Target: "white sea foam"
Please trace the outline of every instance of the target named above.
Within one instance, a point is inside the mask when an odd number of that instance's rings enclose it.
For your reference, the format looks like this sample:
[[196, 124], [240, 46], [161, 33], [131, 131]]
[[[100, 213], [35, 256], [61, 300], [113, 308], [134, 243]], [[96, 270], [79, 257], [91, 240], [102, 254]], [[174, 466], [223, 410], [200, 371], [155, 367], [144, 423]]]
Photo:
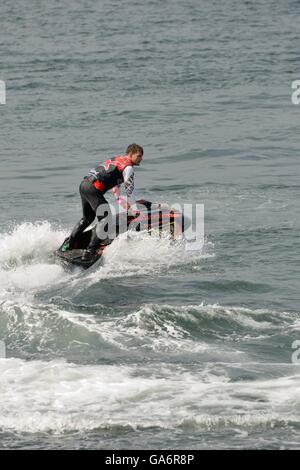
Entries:
[[[300, 384], [300, 374], [260, 381], [231, 382], [224, 371], [223, 377], [201, 369], [188, 373], [181, 367], [163, 365], [152, 372], [131, 366], [75, 365], [60, 361], [45, 362], [37, 361], [28, 362], [17, 359], [0, 359], [0, 370], [1, 380], [0, 425], [2, 429], [28, 432], [49, 431], [57, 433], [72, 430], [84, 430], [122, 426], [134, 428], [155, 426], [162, 428], [194, 427], [205, 428], [231, 426], [239, 426], [245, 429], [255, 426], [272, 426], [277, 423], [300, 421], [299, 411], [300, 399], [298, 391]], [[214, 410], [214, 414], [209, 413], [210, 408]]]
[[4, 301], [12, 298], [17, 303], [19, 301], [24, 302], [24, 296], [31, 299], [33, 293], [42, 289], [55, 285], [67, 278], [67, 274], [61, 265], [53, 263], [52, 253], [64, 237], [64, 232], [60, 230], [54, 230], [48, 222], [34, 223], [24, 223], [14, 228], [8, 233], [0, 235], [0, 300]]
[[206, 244], [203, 250], [198, 252], [189, 252], [185, 250], [185, 246], [183, 241], [172, 242], [169, 237], [165, 236], [151, 236], [143, 232], [132, 232], [128, 235], [124, 234], [117, 238], [112, 245], [107, 248], [100, 266], [99, 265], [95, 268], [86, 273], [84, 287], [79, 280], [73, 279], [74, 286], [81, 290], [104, 279], [120, 278], [147, 275], [155, 275], [167, 273], [182, 269], [186, 265], [199, 265], [203, 259], [214, 256], [212, 252], [211, 247]]
[[1, 234], [0, 237], [0, 263], [9, 267], [9, 262], [13, 265], [20, 264], [33, 260], [47, 259], [50, 253], [54, 251], [61, 242], [66, 233], [61, 230], [54, 230], [50, 223], [46, 221], [43, 222], [32, 223], [26, 222], [14, 227], [9, 233]]
[[[132, 232], [128, 235], [123, 233], [113, 244], [106, 249], [104, 259], [90, 270], [83, 274], [78, 275], [78, 271], [71, 276], [53, 259], [52, 254], [66, 235], [64, 231], [54, 228], [47, 222], [25, 223], [15, 227], [9, 232], [0, 235], [0, 289], [21, 290], [36, 289], [50, 287], [67, 277], [70, 288], [76, 288], [78, 292], [104, 279], [136, 276], [140, 275], [155, 274], [187, 264], [199, 264], [203, 258], [213, 255], [206, 252], [198, 253], [185, 251], [183, 242], [172, 243], [168, 236], [150, 236], [145, 233]], [[85, 281], [81, 282], [84, 274]]]

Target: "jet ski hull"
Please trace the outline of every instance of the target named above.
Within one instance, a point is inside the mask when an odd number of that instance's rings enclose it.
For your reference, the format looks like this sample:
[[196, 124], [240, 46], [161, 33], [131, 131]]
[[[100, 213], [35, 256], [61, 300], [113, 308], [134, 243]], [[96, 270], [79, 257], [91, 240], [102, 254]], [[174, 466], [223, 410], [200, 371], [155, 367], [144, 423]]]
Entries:
[[[150, 232], [155, 229], [161, 233], [164, 229], [168, 228], [172, 237], [177, 234], [184, 231], [183, 215], [178, 212], [174, 211], [165, 205], [153, 204], [148, 201], [141, 200], [137, 202], [143, 205], [144, 209], [137, 218], [128, 216], [126, 212], [117, 215], [116, 221], [117, 235], [123, 231], [119, 227], [125, 227], [125, 230], [131, 229], [137, 231], [146, 230]], [[80, 235], [71, 250], [66, 251], [62, 251], [65, 240], [62, 244], [55, 252], [55, 256], [66, 266], [76, 266], [85, 269], [89, 268], [102, 258], [105, 249], [108, 245], [100, 245], [98, 250], [92, 259], [86, 261], [82, 259], [83, 252], [89, 245], [92, 236], [97, 227], [93, 227]], [[125, 216], [125, 223], [122, 224], [120, 218]]]

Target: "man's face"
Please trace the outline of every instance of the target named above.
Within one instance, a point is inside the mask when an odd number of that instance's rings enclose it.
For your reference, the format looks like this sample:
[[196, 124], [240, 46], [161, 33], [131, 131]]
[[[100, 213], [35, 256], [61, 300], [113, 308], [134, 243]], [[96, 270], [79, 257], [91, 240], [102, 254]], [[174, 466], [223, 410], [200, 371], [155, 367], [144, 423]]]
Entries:
[[134, 153], [130, 154], [130, 156], [131, 160], [134, 165], [139, 166], [142, 160], [143, 156], [140, 152], [136, 152], [138, 153]]

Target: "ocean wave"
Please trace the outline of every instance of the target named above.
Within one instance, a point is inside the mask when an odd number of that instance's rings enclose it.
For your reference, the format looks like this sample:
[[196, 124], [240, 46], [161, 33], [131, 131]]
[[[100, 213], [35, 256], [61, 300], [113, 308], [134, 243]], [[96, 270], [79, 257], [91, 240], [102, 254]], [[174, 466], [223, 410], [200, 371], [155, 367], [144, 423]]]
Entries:
[[299, 313], [281, 312], [263, 309], [253, 310], [241, 307], [233, 307], [207, 304], [178, 306], [162, 304], [146, 304], [133, 308], [121, 309], [99, 304], [84, 309], [71, 303], [51, 302], [53, 303], [37, 303], [33, 298], [30, 304], [28, 296], [22, 301], [17, 302], [9, 300], [0, 303], [0, 312], [1, 338], [5, 339], [11, 350], [11, 354], [50, 354], [55, 356], [79, 351], [81, 347], [85, 357], [88, 349], [106, 358], [106, 351], [116, 354], [127, 351], [133, 354], [151, 352], [155, 354], [192, 355], [203, 360], [235, 362], [238, 358], [243, 361], [250, 360], [241, 347], [245, 343], [267, 344], [272, 340], [275, 348], [278, 342], [277, 337], [282, 342], [291, 344], [299, 332]]

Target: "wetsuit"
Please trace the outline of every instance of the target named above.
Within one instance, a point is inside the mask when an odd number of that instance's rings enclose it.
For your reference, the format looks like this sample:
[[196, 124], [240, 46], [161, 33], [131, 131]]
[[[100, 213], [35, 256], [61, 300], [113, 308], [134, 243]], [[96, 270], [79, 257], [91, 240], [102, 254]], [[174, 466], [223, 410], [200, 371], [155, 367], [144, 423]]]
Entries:
[[[117, 201], [121, 203], [120, 192], [120, 186], [124, 181], [127, 197], [128, 205], [132, 210], [136, 210], [136, 201], [134, 187], [134, 171], [131, 160], [126, 156], [117, 156], [92, 169], [89, 173], [83, 180], [80, 185], [79, 189], [82, 202], [83, 216], [81, 220], [77, 223], [72, 232], [70, 238], [70, 247], [72, 247], [77, 238], [95, 219], [97, 210], [99, 206], [104, 205], [102, 215], [97, 217], [99, 223], [101, 223], [102, 229], [107, 230], [106, 226], [111, 215], [110, 209], [104, 195], [108, 190], [112, 189]], [[88, 248], [94, 250], [99, 246], [100, 240], [95, 232]]]

